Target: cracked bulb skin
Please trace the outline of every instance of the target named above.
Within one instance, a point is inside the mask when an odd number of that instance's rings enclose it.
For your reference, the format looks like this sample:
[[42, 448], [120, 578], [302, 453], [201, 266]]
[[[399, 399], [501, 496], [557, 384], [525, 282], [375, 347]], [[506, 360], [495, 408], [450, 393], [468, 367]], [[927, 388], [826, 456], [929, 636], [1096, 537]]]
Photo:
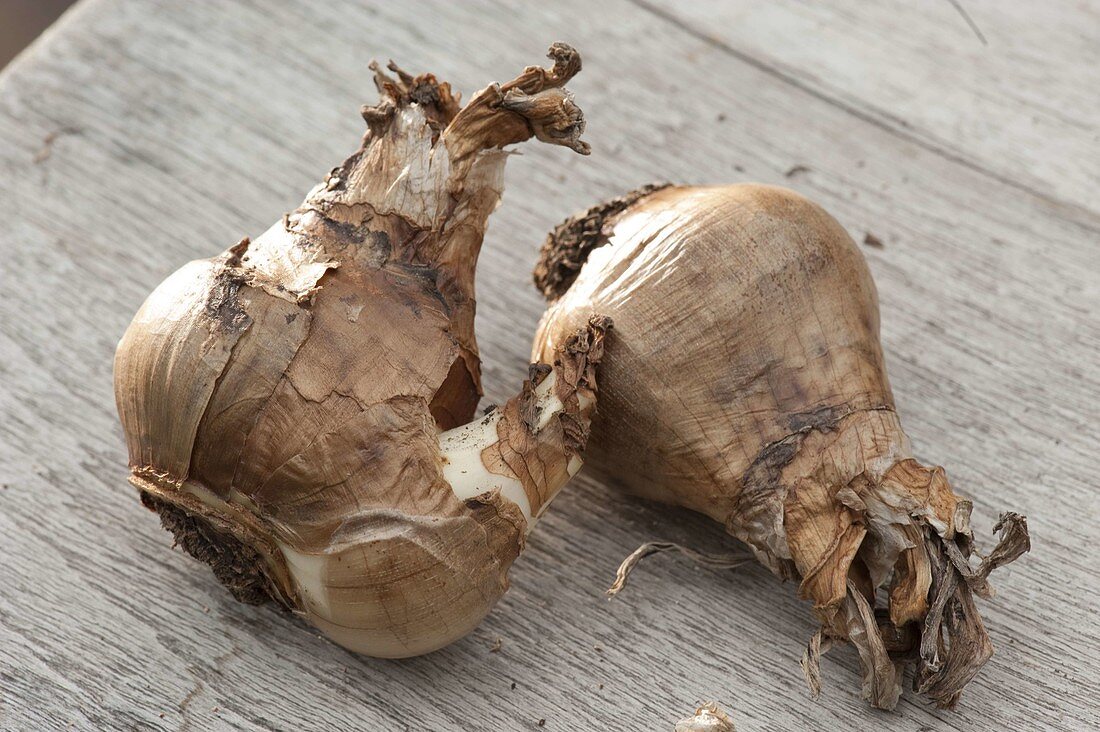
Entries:
[[[594, 310], [615, 320], [601, 377], [600, 412], [593, 424], [586, 465], [604, 479], [644, 497], [697, 510], [720, 522], [779, 577], [798, 581], [800, 596], [811, 601], [822, 632], [806, 663], [816, 679], [820, 639], [849, 641], [857, 647], [863, 668], [863, 696], [877, 708], [895, 706], [906, 666], [916, 666], [917, 689], [946, 708], [993, 652], [971, 594], [989, 595], [984, 577], [996, 562], [971, 570], [970, 503], [954, 494], [941, 468], [918, 464], [896, 413], [880, 343], [877, 293], [864, 259], [844, 229], [820, 207], [790, 190], [762, 185], [708, 186], [649, 186], [584, 212], [558, 226], [544, 245], [534, 280], [549, 302], [533, 346], [534, 358], [546, 357]], [[1003, 559], [1008, 562], [1026, 550], [1026, 523], [1010, 513]], [[875, 604], [879, 587], [887, 589], [888, 602]]]
[[[465, 105], [431, 74], [412, 76], [394, 65], [374, 70], [381, 103], [361, 110], [368, 129], [358, 150], [328, 174], [299, 207], [254, 240], [245, 239], [219, 256], [186, 264], [148, 297], [119, 343], [115, 361], [115, 396], [128, 444], [132, 483], [186, 551], [206, 563], [238, 600], [256, 605], [272, 600], [304, 618], [342, 646], [373, 656], [404, 657], [433, 651], [463, 636], [478, 624], [507, 587], [507, 572], [538, 514], [579, 466], [595, 401], [595, 373], [608, 323], [598, 317], [586, 323], [524, 383], [522, 392], [493, 414], [471, 423], [481, 393], [480, 366], [474, 330], [474, 273], [486, 225], [503, 192], [504, 147], [533, 138], [586, 154], [583, 115], [563, 86], [581, 67], [575, 50], [557, 43], [550, 48], [551, 68], [529, 67], [509, 83], [490, 85]], [[455, 460], [480, 469], [453, 471]]]

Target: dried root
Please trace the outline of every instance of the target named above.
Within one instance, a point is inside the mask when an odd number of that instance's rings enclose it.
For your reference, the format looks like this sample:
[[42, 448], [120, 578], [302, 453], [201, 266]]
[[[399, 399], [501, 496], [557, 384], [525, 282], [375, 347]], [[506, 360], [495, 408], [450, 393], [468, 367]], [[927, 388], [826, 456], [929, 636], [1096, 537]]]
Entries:
[[713, 555], [702, 553], [672, 542], [649, 542], [642, 545], [623, 560], [616, 573], [615, 581], [606, 591], [606, 595], [610, 598], [616, 595], [625, 587], [627, 579], [636, 566], [645, 558], [654, 554], [672, 550], [679, 552], [694, 562], [718, 569], [733, 569], [747, 563], [753, 559], [752, 555], [745, 553], [733, 553], [725, 555]]
[[591, 252], [607, 242], [610, 226], [618, 215], [640, 200], [657, 191], [669, 187], [671, 183], [652, 183], [592, 207], [563, 221], [548, 235], [541, 248], [539, 260], [532, 275], [536, 286], [548, 300], [553, 300], [568, 290], [576, 278]]

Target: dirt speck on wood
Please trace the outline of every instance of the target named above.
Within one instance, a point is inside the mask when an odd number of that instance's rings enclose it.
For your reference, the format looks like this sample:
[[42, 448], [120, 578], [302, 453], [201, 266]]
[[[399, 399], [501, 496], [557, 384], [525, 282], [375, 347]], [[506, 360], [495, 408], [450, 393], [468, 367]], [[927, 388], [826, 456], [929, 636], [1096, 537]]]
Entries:
[[863, 244], [869, 247], [877, 249], [883, 249], [884, 245], [883, 241], [875, 235], [867, 231], [863, 240]]

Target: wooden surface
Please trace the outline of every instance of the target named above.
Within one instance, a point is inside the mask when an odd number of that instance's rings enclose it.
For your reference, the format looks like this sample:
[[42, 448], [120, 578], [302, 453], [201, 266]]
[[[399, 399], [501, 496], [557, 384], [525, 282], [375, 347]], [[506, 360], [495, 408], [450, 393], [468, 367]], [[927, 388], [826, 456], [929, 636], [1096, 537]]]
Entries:
[[[949, 2], [675, 3], [667, 0], [549, 3], [351, 3], [85, 0], [0, 76], [0, 475], [0, 729], [290, 729], [347, 730], [540, 729], [668, 730], [700, 701], [715, 700], [731, 713], [740, 731], [869, 727], [886, 730], [1088, 729], [1100, 725], [1097, 449], [1100, 444], [1100, 96], [1097, 4], [964, 2], [989, 42], [984, 46]], [[355, 145], [363, 127], [356, 110], [375, 95], [365, 66], [375, 56], [445, 77], [466, 94], [535, 61], [556, 38], [575, 44], [585, 56], [585, 71], [571, 84], [589, 119], [590, 159], [538, 145], [510, 161], [504, 203], [491, 224], [479, 274], [479, 331], [488, 401], [500, 401], [518, 385], [540, 304], [528, 274], [544, 232], [572, 210], [654, 179], [786, 183], [822, 203], [860, 240], [871, 231], [885, 246], [864, 248], [881, 292], [884, 342], [898, 406], [922, 462], [945, 464], [957, 490], [974, 497], [980, 539], [1003, 508], [1029, 515], [1035, 550], [996, 578], [1000, 594], [983, 608], [998, 653], [952, 712], [939, 712], [907, 695], [894, 714], [873, 712], [859, 700], [856, 655], [847, 648], [826, 657], [823, 698], [810, 701], [796, 662], [813, 628], [806, 605], [759, 567], [716, 573], [668, 556], [651, 559], [612, 603], [601, 596], [619, 560], [642, 541], [662, 537], [713, 551], [730, 546], [718, 527], [690, 514], [635, 503], [582, 477], [558, 499], [512, 571], [513, 589], [476, 633], [440, 653], [399, 663], [352, 656], [280, 612], [236, 605], [205, 568], [181, 554], [125, 483], [125, 455], [110, 388], [113, 346], [146, 293], [177, 266], [263, 230]]]

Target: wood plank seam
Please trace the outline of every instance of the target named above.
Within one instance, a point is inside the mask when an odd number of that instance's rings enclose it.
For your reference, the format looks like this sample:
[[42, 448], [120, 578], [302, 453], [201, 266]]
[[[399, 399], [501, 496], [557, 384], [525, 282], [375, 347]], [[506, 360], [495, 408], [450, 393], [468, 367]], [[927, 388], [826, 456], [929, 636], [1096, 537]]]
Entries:
[[905, 120], [879, 109], [869, 111], [861, 109], [854, 103], [838, 98], [783, 70], [777, 66], [743, 52], [725, 41], [701, 31], [690, 24], [645, 0], [626, 0], [685, 33], [766, 74], [883, 131], [1001, 184], [1028, 194], [1058, 209], [1068, 209], [1073, 215], [1066, 217], [1100, 235], [1100, 214], [1071, 202], [1065, 201], [1038, 190], [1009, 176], [990, 169], [936, 141], [930, 136], [923, 136], [910, 131], [912, 127]]

